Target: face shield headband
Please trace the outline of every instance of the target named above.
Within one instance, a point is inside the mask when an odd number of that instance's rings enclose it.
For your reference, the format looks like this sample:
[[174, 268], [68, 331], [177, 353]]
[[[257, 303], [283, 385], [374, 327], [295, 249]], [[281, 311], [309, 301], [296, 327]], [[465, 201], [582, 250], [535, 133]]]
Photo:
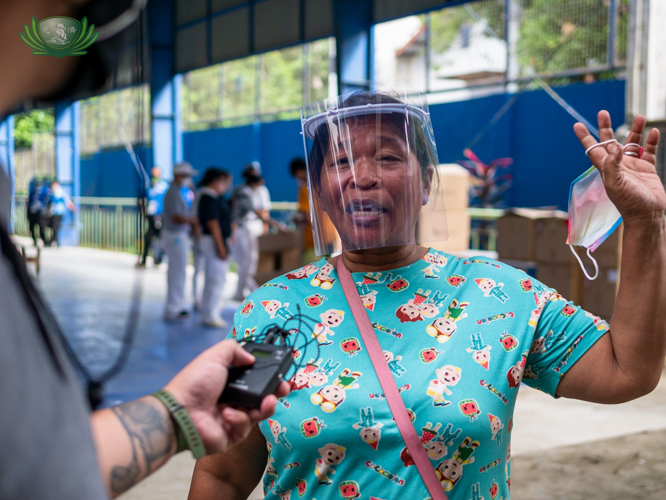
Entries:
[[[301, 109], [302, 127], [306, 157], [311, 216], [316, 253], [320, 255], [341, 249], [348, 251], [446, 240], [447, 232], [442, 235], [440, 223], [436, 240], [430, 230], [429, 217], [436, 209], [441, 213], [440, 221], [446, 226], [437, 172], [438, 160], [430, 119], [424, 95], [395, 96], [378, 93], [363, 92], [311, 104]], [[336, 240], [341, 242], [341, 247], [335, 247]]]

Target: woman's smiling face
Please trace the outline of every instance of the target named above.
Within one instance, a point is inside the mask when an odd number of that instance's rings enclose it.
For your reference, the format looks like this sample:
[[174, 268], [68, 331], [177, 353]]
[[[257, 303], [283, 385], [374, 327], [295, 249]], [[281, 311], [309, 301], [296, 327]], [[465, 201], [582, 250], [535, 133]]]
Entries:
[[410, 244], [415, 242], [417, 221], [427, 192], [422, 186], [421, 170], [416, 155], [411, 151], [405, 135], [398, 135], [387, 119], [380, 121], [380, 115], [367, 115], [338, 122], [331, 129], [330, 140], [321, 170], [320, 194], [323, 207], [341, 236], [343, 249], [348, 250]]

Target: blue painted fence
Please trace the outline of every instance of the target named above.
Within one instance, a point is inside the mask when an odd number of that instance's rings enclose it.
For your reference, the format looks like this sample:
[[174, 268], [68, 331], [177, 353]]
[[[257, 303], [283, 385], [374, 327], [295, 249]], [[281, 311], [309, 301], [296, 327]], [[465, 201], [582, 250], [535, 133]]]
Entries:
[[[572, 130], [575, 120], [541, 90], [522, 93], [511, 108], [471, 149], [486, 163], [494, 158], [507, 156], [514, 159], [512, 170], [514, 177], [513, 187], [507, 195], [507, 205], [529, 207], [553, 205], [566, 210], [570, 182], [590, 166]], [[184, 133], [184, 158], [202, 172], [210, 165], [218, 165], [232, 171], [236, 182], [240, 182], [240, 172], [246, 164], [254, 160], [261, 162], [266, 182], [274, 201], [294, 201], [296, 197], [296, 183], [287, 172], [290, 159], [304, 154], [299, 121], [294, 120]], [[473, 100], [432, 105], [431, 113], [440, 162], [449, 163], [462, 159], [462, 151], [478, 134], [511, 96], [495, 95]], [[133, 197], [140, 193], [140, 178], [125, 149], [101, 152], [81, 162], [81, 196]], [[624, 97], [625, 85], [623, 81], [608, 81], [589, 84], [578, 84], [556, 89], [559, 94], [592, 123], [596, 123], [596, 112], [601, 109], [608, 109], [616, 127], [623, 122], [624, 114]], [[138, 151], [145, 165], [151, 156], [150, 147]]]

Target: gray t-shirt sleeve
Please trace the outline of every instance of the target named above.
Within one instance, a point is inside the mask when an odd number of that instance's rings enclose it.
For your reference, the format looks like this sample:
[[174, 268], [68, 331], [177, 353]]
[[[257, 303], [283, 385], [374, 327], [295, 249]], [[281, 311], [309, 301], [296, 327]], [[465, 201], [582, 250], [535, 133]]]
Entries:
[[45, 338], [9, 261], [0, 253], [0, 322], [0, 423], [0, 499], [32, 499], [93, 500], [108, 498], [100, 476], [89, 423], [89, 412], [83, 397], [82, 390], [58, 339], [49, 337], [49, 343]]
[[190, 212], [185, 201], [180, 192], [180, 187], [172, 183], [170, 187], [165, 194], [162, 221], [164, 229], [168, 231], [188, 231], [191, 225], [187, 224], [178, 224], [173, 222], [171, 218], [172, 215], [190, 216]]

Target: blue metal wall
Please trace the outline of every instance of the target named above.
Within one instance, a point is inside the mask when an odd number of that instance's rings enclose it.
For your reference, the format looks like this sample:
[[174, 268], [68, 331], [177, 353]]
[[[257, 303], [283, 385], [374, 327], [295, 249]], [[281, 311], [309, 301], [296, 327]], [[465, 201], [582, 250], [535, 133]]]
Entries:
[[[528, 207], [555, 205], [566, 210], [570, 182], [590, 166], [572, 130], [574, 119], [542, 91], [524, 92], [509, 110], [471, 149], [486, 163], [496, 157], [508, 156], [513, 158], [514, 185], [507, 198], [510, 205]], [[294, 120], [188, 133], [183, 134], [184, 158], [200, 171], [213, 164], [227, 168], [234, 174], [237, 182], [243, 166], [253, 160], [261, 162], [267, 185], [275, 201], [295, 201], [297, 185], [288, 172], [288, 164], [293, 157], [303, 156], [299, 122]], [[504, 104], [510, 96], [497, 95], [468, 101], [431, 105], [431, 112], [440, 161], [450, 163], [462, 159], [462, 149], [471, 142]], [[125, 151], [103, 152], [81, 162], [81, 191], [84, 196], [136, 196], [139, 189], [139, 179]], [[601, 109], [608, 109], [617, 127], [622, 122], [624, 115], [624, 81], [610, 81], [559, 87], [557, 92], [592, 123], [596, 123], [596, 112]]]

